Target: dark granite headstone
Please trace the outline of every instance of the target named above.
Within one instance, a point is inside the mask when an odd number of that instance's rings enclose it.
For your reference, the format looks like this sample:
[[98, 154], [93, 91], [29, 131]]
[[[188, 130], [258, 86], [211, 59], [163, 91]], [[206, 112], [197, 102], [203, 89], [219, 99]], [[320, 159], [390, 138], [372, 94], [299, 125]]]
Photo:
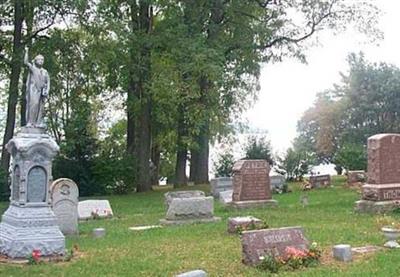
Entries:
[[233, 201], [263, 200], [271, 199], [270, 181], [269, 176], [270, 166], [266, 160], [241, 160], [236, 162], [233, 168], [234, 173], [233, 182]]
[[356, 207], [357, 211], [365, 212], [384, 213], [397, 207], [397, 200], [400, 200], [400, 134], [379, 134], [373, 136], [368, 139], [368, 179], [366, 184], [362, 188], [362, 200], [358, 201]]
[[266, 229], [250, 231], [244, 231], [241, 238], [243, 257], [243, 262], [248, 265], [257, 265], [260, 261], [260, 256], [270, 255], [285, 258], [287, 257], [286, 250], [287, 247], [293, 247], [302, 250], [308, 250], [309, 246], [309, 242], [306, 238], [302, 227], [284, 227], [286, 228]]

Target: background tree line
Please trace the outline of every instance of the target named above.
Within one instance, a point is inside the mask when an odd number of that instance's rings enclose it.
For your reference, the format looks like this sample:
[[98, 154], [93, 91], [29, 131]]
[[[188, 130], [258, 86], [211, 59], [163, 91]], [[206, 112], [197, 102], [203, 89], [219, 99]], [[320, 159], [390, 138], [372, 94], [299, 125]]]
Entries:
[[[61, 147], [61, 152], [54, 164], [54, 177], [70, 177], [79, 184], [82, 195], [129, 192], [135, 188], [138, 192], [150, 190], [160, 175], [169, 177], [176, 185], [185, 185], [190, 180], [196, 184], [208, 182], [209, 144], [232, 132], [235, 120], [253, 103], [259, 89], [260, 63], [279, 62], [284, 56], [293, 56], [303, 60], [307, 40], [322, 29], [344, 30], [350, 23], [374, 38], [381, 36], [375, 27], [379, 12], [375, 7], [363, 2], [352, 3], [336, 0], [301, 1], [293, 0], [127, 0], [123, 1], [89, 0], [56, 1], [52, 0], [5, 0], [0, 3], [0, 75], [5, 84], [1, 94], [5, 102], [3, 139], [1, 157], [2, 176], [7, 176], [10, 161], [5, 146], [14, 134], [18, 125], [24, 125], [25, 103], [25, 83], [27, 72], [22, 65], [24, 48], [30, 48], [31, 58], [39, 52], [45, 56], [45, 67], [50, 73], [52, 85], [47, 110], [47, 126]], [[3, 191], [8, 192], [7, 183], [3, 178], [1, 185]], [[188, 162], [190, 166], [190, 177], [184, 173]]]
[[289, 163], [296, 159], [291, 156], [302, 156], [302, 161], [310, 166], [322, 163], [332, 163], [336, 165], [336, 169], [340, 175], [343, 170], [367, 170], [367, 137], [380, 133], [400, 133], [400, 69], [387, 63], [372, 63], [367, 61], [362, 53], [356, 54], [352, 53], [348, 56], [349, 74], [342, 74], [342, 82], [331, 89], [318, 94], [317, 98], [312, 107], [308, 109], [298, 123], [298, 136], [295, 140], [292, 148], [287, 151], [286, 158]]

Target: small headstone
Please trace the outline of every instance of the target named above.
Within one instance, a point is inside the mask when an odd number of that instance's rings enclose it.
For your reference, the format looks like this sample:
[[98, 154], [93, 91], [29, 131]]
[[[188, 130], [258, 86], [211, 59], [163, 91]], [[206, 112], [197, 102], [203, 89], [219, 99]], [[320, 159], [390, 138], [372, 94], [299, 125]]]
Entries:
[[219, 193], [219, 198], [220, 202], [224, 205], [226, 205], [232, 202], [232, 198], [233, 190], [226, 190], [228, 191], [223, 191]]
[[161, 224], [181, 224], [190, 223], [211, 222], [218, 221], [221, 219], [214, 216], [214, 200], [212, 196], [206, 197], [203, 191], [179, 191], [177, 192], [169, 192], [165, 194], [165, 202], [167, 207], [166, 218], [160, 220]]
[[352, 260], [352, 253], [351, 246], [346, 244], [341, 244], [339, 245], [335, 245], [333, 248], [333, 256], [336, 260], [344, 262], [348, 262]]
[[189, 272], [188, 272], [177, 275], [175, 276], [178, 277], [207, 277], [207, 273], [205, 271], [201, 270], [194, 270]]
[[57, 180], [53, 182], [50, 188], [52, 203], [52, 208], [57, 219], [60, 228], [64, 235], [74, 235], [78, 234], [78, 203], [79, 191], [76, 183], [69, 179], [63, 178]]
[[287, 258], [286, 247], [292, 247], [304, 251], [309, 249], [309, 243], [304, 234], [302, 227], [284, 227], [286, 228], [266, 229], [243, 232], [241, 238], [243, 257], [243, 262], [248, 265], [257, 265], [260, 261], [260, 257], [267, 255], [271, 255], [277, 257]]
[[254, 225], [255, 229], [259, 229], [263, 226], [263, 222], [259, 219], [252, 216], [246, 216], [244, 217], [237, 217], [229, 218], [228, 221], [228, 233], [235, 233], [240, 229], [244, 230], [249, 229], [250, 225]]
[[300, 198], [300, 202], [303, 207], [304, 207], [308, 206], [309, 202], [309, 200], [308, 195], [301, 195]]
[[79, 220], [85, 220], [95, 218], [104, 218], [111, 217], [113, 216], [113, 212], [111, 208], [110, 204], [108, 200], [87, 200], [83, 201], [78, 202], [78, 215]]
[[270, 176], [271, 191], [275, 193], [284, 193], [285, 177], [281, 175], [272, 175], [274, 176]]
[[270, 170], [269, 163], [265, 160], [240, 160], [235, 163], [233, 169], [233, 187], [232, 206], [240, 208], [250, 207], [269, 204], [272, 205], [276, 205], [277, 201], [271, 199], [271, 191], [269, 174]]
[[309, 177], [310, 183], [312, 188], [323, 188], [327, 187], [331, 185], [331, 179], [330, 175], [326, 174], [328, 175], [319, 175], [311, 176]]
[[348, 185], [352, 185], [366, 182], [367, 178], [366, 172], [362, 170], [358, 170], [360, 171], [349, 171], [347, 174], [347, 181]]
[[129, 227], [130, 230], [135, 231], [139, 231], [153, 229], [160, 228], [163, 226], [159, 225], [151, 225], [147, 226], [141, 226]]
[[94, 229], [93, 229], [92, 233], [94, 238], [97, 238], [104, 237], [106, 233], [106, 230], [103, 228], [96, 228]]
[[212, 195], [216, 198], [218, 198], [220, 193], [221, 192], [234, 189], [233, 188], [233, 179], [230, 177], [220, 177], [210, 180], [211, 190]]

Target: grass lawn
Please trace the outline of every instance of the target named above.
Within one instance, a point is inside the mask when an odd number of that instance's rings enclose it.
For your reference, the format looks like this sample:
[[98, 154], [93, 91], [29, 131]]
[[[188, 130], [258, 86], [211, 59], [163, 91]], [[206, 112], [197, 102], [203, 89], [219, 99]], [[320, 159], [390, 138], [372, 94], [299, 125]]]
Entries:
[[[334, 188], [309, 191], [309, 205], [304, 208], [300, 205], [299, 199], [301, 194], [296, 184], [291, 184], [294, 192], [282, 195], [273, 195], [280, 205], [276, 208], [261, 208], [236, 211], [222, 207], [216, 200], [215, 205], [215, 215], [222, 217], [222, 222], [216, 223], [168, 227], [139, 232], [129, 231], [128, 226], [158, 224], [158, 220], [164, 217], [163, 190], [133, 195], [108, 197], [116, 217], [109, 220], [98, 220], [80, 223], [80, 236], [76, 238], [67, 238], [68, 250], [75, 244], [79, 245], [81, 256], [67, 263], [31, 265], [12, 265], [0, 264], [0, 276], [168, 276], [195, 269], [202, 269], [208, 272], [210, 276], [270, 276], [266, 273], [242, 264], [240, 240], [238, 236], [227, 234], [227, 218], [231, 216], [244, 215], [252, 215], [265, 220], [272, 227], [294, 226], [299, 225], [304, 227], [306, 235], [310, 241], [316, 241], [325, 251], [329, 251], [334, 244], [347, 243], [353, 246], [361, 246], [369, 244], [383, 245], [384, 239], [375, 221], [378, 216], [354, 214], [353, 209], [354, 203], [359, 197], [356, 192], [342, 187], [343, 178], [334, 178]], [[400, 250], [386, 250], [347, 264], [326, 260], [320, 266], [292, 272], [282, 272], [275, 276], [400, 276]], [[102, 239], [91, 238], [91, 230], [96, 227], [105, 227], [107, 232], [106, 237]], [[0, 212], [4, 211], [8, 204], [3, 202], [0, 206]], [[208, 186], [199, 186], [195, 188], [209, 191]]]

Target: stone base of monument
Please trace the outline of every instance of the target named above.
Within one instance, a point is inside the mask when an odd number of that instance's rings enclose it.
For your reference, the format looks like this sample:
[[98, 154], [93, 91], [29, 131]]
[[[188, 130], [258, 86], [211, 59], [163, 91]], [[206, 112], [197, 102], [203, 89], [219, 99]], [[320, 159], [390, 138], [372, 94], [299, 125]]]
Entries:
[[31, 255], [33, 250], [40, 250], [42, 256], [51, 256], [64, 255], [65, 247], [65, 239], [58, 226], [56, 217], [50, 207], [21, 207], [10, 205], [7, 211], [3, 214], [2, 221], [0, 225], [0, 253], [11, 258], [25, 258]]
[[397, 208], [399, 207], [399, 201], [391, 200], [393, 201], [378, 201], [364, 200], [360, 200], [355, 202], [355, 211], [360, 213], [364, 213], [383, 214], [392, 211]]
[[268, 206], [272, 207], [276, 207], [278, 205], [278, 201], [273, 199], [270, 199], [266, 200], [261, 200], [241, 201], [234, 201], [228, 204], [228, 206], [235, 208], [242, 209], [249, 208], [264, 207]]

